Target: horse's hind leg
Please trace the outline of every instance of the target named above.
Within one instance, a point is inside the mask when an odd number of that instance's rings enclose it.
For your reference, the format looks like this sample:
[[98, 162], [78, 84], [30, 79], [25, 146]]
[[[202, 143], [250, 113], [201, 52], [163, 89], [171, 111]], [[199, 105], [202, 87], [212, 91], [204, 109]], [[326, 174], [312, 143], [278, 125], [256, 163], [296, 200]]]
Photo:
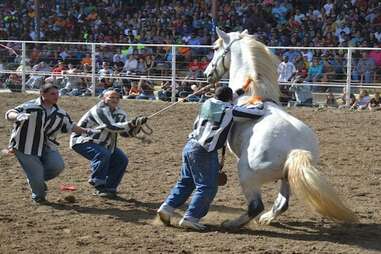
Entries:
[[277, 197], [275, 201], [271, 210], [261, 215], [258, 221], [261, 224], [269, 224], [277, 217], [288, 209], [288, 205], [290, 192], [290, 187], [288, 181], [282, 178], [281, 183], [280, 192]]
[[234, 220], [226, 221], [222, 225], [223, 227], [228, 228], [240, 228], [248, 223], [257, 216], [264, 210], [264, 206], [261, 197], [260, 187], [261, 185], [252, 180], [254, 177], [253, 175], [249, 176], [240, 174], [240, 181], [243, 192], [248, 202], [248, 211], [243, 214]]

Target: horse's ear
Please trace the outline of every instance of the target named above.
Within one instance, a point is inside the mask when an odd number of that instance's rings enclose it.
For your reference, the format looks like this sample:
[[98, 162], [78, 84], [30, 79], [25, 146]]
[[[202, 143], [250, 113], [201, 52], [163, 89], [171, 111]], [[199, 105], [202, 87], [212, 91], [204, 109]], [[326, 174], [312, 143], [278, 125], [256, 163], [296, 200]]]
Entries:
[[217, 27], [216, 28], [216, 32], [219, 37], [226, 43], [230, 40], [230, 38], [228, 34], [221, 30]]

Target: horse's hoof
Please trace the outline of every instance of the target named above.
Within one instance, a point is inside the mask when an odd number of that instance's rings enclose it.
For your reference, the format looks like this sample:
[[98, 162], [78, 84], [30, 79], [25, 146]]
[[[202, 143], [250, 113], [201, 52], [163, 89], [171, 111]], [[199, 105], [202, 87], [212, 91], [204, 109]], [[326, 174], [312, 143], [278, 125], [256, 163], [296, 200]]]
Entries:
[[272, 214], [271, 210], [270, 212], [264, 214], [260, 216], [260, 217], [257, 221], [258, 224], [264, 225], [268, 225], [273, 221], [274, 217]]

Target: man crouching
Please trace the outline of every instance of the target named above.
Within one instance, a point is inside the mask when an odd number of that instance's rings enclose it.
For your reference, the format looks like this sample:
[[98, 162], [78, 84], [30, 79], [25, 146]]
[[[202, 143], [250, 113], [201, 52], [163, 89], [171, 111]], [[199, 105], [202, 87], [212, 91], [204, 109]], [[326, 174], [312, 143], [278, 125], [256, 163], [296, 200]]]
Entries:
[[74, 132], [79, 136], [90, 131], [86, 129], [79, 127], [73, 123], [68, 113], [67, 113], [57, 105], [59, 97], [58, 87], [51, 83], [47, 83], [40, 87], [40, 97], [36, 99], [26, 102], [6, 112], [5, 117], [8, 120], [14, 122], [14, 126], [11, 134], [10, 143], [8, 148], [10, 152], [15, 154], [25, 173], [32, 192], [32, 198], [35, 203], [46, 203], [47, 186], [45, 182], [58, 176], [64, 170], [64, 162], [60, 154], [57, 150], [58, 144], [55, 137], [60, 133], [67, 133]]
[[113, 90], [108, 90], [104, 93], [100, 102], [83, 115], [79, 122], [80, 127], [96, 129], [100, 131], [89, 133], [84, 136], [74, 134], [71, 136], [70, 145], [72, 149], [90, 161], [91, 174], [89, 179], [89, 183], [96, 188], [95, 195], [102, 197], [107, 197], [111, 198], [116, 196], [117, 188], [121, 181], [128, 165], [128, 157], [122, 150], [117, 147], [117, 136], [119, 132], [122, 137], [134, 136], [136, 129], [146, 122], [147, 118], [143, 117], [134, 118], [133, 120], [127, 122], [127, 113], [119, 107], [120, 98], [120, 94]]

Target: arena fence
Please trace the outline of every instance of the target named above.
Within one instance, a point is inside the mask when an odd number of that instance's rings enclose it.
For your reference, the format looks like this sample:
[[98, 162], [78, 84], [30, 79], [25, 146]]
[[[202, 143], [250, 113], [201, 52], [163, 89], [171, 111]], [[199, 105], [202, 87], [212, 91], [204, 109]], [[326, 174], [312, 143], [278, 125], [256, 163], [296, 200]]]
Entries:
[[[90, 89], [93, 96], [97, 93], [97, 86], [102, 79], [107, 79], [113, 84], [125, 84], [132, 81], [142, 79], [163, 85], [165, 82], [172, 90], [172, 101], [175, 100], [176, 89], [180, 86], [184, 86], [193, 84], [202, 85], [207, 82], [201, 73], [214, 53], [211, 46], [201, 45], [144, 44], [65, 42], [43, 41], [22, 41], [0, 40], [0, 82], [3, 83], [10, 78], [19, 83], [23, 92], [27, 89], [36, 89], [44, 79], [49, 78], [53, 82], [57, 82], [64, 86], [62, 80], [84, 83], [86, 87]], [[315, 92], [332, 92], [341, 93], [345, 87], [349, 99], [350, 93], [359, 89], [376, 89], [381, 88], [381, 48], [363, 48], [309, 47], [268, 47], [281, 58], [288, 51], [289, 57], [293, 57], [292, 51], [299, 51], [303, 56], [303, 60], [299, 59], [295, 64], [298, 69], [302, 70], [304, 64], [313, 62], [313, 57], [318, 57], [319, 63], [323, 63], [323, 71], [319, 77], [315, 79], [304, 78], [303, 85], [312, 85]], [[54, 72], [53, 68], [57, 66], [59, 61], [63, 62], [67, 69], [68, 64], [73, 65], [73, 71]], [[137, 60], [140, 69], [134, 68], [130, 70], [130, 66], [126, 63], [131, 55]], [[107, 63], [113, 71], [109, 73], [101, 71], [103, 62]], [[370, 59], [372, 55], [379, 58], [375, 65]], [[284, 86], [290, 85], [288, 81], [279, 83]], [[220, 82], [227, 83], [228, 76]], [[40, 66], [41, 61], [45, 64]]]

